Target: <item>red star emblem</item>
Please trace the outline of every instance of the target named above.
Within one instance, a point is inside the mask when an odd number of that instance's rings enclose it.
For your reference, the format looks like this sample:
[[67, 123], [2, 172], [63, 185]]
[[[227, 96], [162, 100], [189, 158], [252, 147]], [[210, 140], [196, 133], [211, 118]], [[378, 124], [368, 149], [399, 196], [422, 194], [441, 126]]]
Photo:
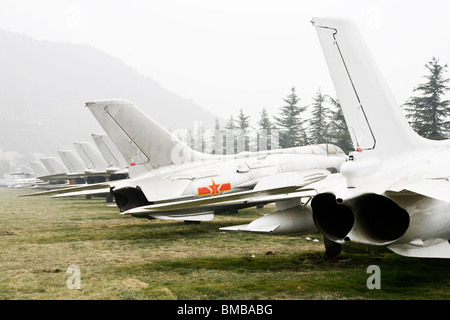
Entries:
[[208, 185], [208, 186], [211, 190], [211, 196], [214, 196], [215, 194], [220, 195], [219, 190], [219, 188], [221, 184], [216, 184], [212, 178], [212, 185]]
[[217, 183], [217, 185], [213, 179], [211, 179], [212, 181], [212, 185], [204, 186], [206, 187], [201, 187], [197, 188], [198, 190], [198, 195], [200, 196], [211, 195], [209, 196], [219, 195], [224, 192], [233, 190], [231, 189], [231, 183]]

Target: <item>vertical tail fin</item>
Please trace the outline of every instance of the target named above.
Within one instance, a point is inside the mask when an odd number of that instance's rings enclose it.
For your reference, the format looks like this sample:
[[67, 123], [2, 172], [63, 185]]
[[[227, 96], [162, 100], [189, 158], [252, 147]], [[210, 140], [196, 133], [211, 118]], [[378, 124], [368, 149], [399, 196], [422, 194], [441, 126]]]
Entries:
[[37, 161], [34, 161], [29, 163], [33, 171], [37, 177], [45, 176], [49, 174], [48, 170], [46, 169], [42, 163]]
[[123, 156], [111, 140], [109, 136], [105, 134], [92, 134], [92, 137], [99, 150], [107, 162], [108, 167], [124, 169], [128, 167], [127, 163]]
[[76, 150], [85, 164], [88, 171], [105, 171], [107, 166], [105, 161], [99, 151], [99, 150], [94, 147], [91, 143], [85, 142], [74, 142], [74, 146]]
[[56, 158], [52, 157], [46, 157], [48, 158], [44, 158], [40, 159], [43, 164], [49, 173], [52, 175], [64, 173], [68, 173], [68, 171]]
[[68, 169], [70, 173], [84, 173], [85, 166], [84, 166], [83, 162], [79, 156], [77, 156], [75, 152], [71, 150], [59, 150], [58, 153], [61, 159], [65, 165]]
[[131, 168], [137, 166], [144, 167], [149, 171], [156, 170], [162, 167], [174, 164], [180, 164], [186, 161], [197, 161], [203, 158], [202, 154], [197, 152], [183, 144], [181, 141], [128, 101], [124, 100], [105, 100], [85, 103], [86, 105], [96, 118], [107, 134], [122, 153], [130, 164]]
[[392, 94], [371, 55], [356, 25], [352, 22], [344, 19], [322, 18], [314, 18], [312, 22], [316, 29], [328, 66], [338, 98], [342, 108], [352, 139], [355, 149], [368, 150], [374, 150], [378, 154], [388, 156], [410, 149], [421, 146], [425, 140], [414, 132], [403, 115], [400, 106], [396, 102]]

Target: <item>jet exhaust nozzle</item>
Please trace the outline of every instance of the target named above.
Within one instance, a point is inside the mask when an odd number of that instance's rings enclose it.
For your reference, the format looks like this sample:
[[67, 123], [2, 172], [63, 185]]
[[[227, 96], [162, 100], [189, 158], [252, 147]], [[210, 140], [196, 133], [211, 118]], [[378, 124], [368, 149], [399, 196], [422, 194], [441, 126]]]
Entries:
[[323, 193], [315, 196], [311, 203], [313, 210], [313, 216], [314, 222], [319, 230], [328, 238], [336, 242], [342, 243], [350, 241], [374, 245], [385, 245], [398, 239], [405, 233], [409, 226], [409, 213], [388, 197], [370, 193], [361, 195], [347, 200], [337, 199], [335, 195], [330, 193]]
[[135, 188], [131, 187], [124, 187], [119, 189], [111, 188], [110, 193], [114, 196], [116, 204], [120, 210], [122, 212], [138, 207], [148, 205], [150, 204], [146, 197], [139, 187]]

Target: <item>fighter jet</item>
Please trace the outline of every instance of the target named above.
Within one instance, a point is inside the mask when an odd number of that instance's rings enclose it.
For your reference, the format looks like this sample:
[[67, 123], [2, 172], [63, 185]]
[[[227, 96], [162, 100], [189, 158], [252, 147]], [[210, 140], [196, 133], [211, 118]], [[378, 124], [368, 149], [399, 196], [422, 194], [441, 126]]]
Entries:
[[[279, 212], [285, 210], [289, 218], [277, 220], [275, 224], [260, 226], [263, 230], [283, 228], [280, 224], [286, 223], [292, 228], [292, 208], [296, 209], [295, 219], [304, 220], [301, 212], [305, 206], [298, 199], [308, 191], [298, 189], [337, 171], [348, 156], [339, 148], [332, 145], [321, 145], [255, 152], [245, 152], [235, 155], [212, 155], [193, 150], [127, 100], [108, 100], [85, 103], [88, 108], [123, 155], [129, 166], [129, 179], [102, 183], [90, 187], [108, 188], [113, 195], [121, 214], [144, 218], [192, 221], [207, 221], [213, 219], [214, 214], [233, 211], [243, 208], [277, 202]], [[55, 196], [86, 194], [76, 188], [67, 190], [72, 192]], [[310, 210], [304, 225], [314, 226]]]
[[13, 188], [27, 188], [34, 187], [45, 182], [39, 179], [38, 179], [32, 169], [28, 167], [23, 165], [19, 169], [15, 171], [5, 175], [7, 177], [6, 186]]
[[351, 21], [328, 18], [314, 18], [312, 22], [317, 32], [334, 85], [356, 150], [342, 166], [339, 173], [309, 186], [318, 190], [311, 202], [314, 222], [326, 239], [326, 256], [333, 257], [339, 254], [344, 246], [357, 246], [365, 249], [376, 248], [387, 248], [400, 255], [412, 257], [450, 258], [450, 166], [448, 162], [450, 155], [450, 140], [440, 141], [431, 141], [418, 136], [409, 125], [376, 65], [356, 25]]

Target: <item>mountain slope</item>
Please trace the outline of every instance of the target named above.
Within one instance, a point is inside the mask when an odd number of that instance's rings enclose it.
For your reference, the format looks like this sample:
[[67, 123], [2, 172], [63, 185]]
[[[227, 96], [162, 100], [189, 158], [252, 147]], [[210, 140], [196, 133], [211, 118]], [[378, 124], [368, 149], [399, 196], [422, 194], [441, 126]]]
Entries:
[[90, 133], [103, 131], [84, 105], [86, 101], [115, 98], [128, 99], [164, 126], [173, 129], [183, 128], [191, 129], [196, 121], [202, 121], [205, 128], [213, 128], [215, 116], [189, 100], [185, 99], [166, 89], [150, 78], [142, 75], [122, 62], [90, 46], [40, 41], [22, 35], [0, 30], [0, 149], [4, 151], [15, 151], [23, 154], [35, 152], [47, 154], [56, 154], [57, 149], [71, 149], [74, 141], [87, 140], [91, 142]]

